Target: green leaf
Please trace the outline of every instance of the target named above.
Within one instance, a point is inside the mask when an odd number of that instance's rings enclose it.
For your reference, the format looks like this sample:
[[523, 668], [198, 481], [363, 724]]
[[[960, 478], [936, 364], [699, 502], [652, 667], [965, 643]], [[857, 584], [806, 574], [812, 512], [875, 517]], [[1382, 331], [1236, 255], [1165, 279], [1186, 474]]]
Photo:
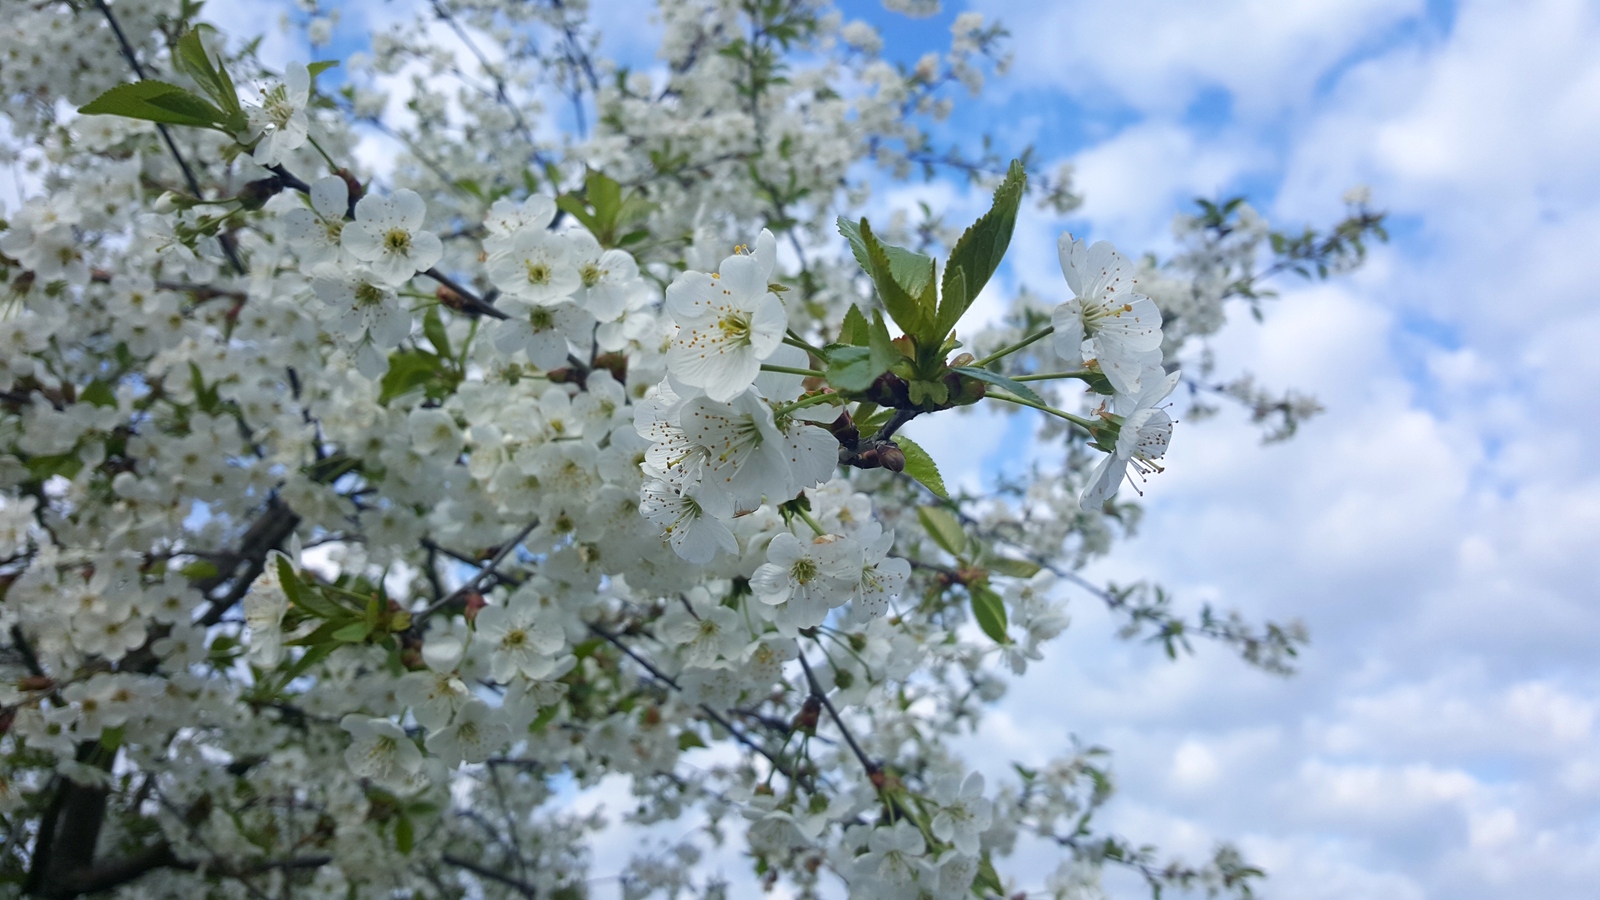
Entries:
[[871, 348], [846, 345], [831, 345], [826, 349], [827, 357], [826, 377], [830, 385], [841, 391], [858, 392], [868, 389], [878, 377], [888, 370], [889, 364], [880, 365]]
[[963, 269], [953, 266], [947, 265], [941, 299], [933, 330], [941, 339], [950, 334], [956, 323], [971, 301], [967, 296], [966, 279]]
[[324, 72], [339, 65], [339, 60], [326, 60], [312, 62], [307, 64], [307, 68], [310, 76], [314, 79]]
[[[888, 270], [898, 285], [911, 295], [922, 297], [933, 283], [934, 261], [931, 257], [893, 245], [880, 243], [889, 262]], [[853, 253], [864, 270], [871, 274], [872, 270], [865, 237], [862, 231], [865, 220], [858, 224], [841, 217], [837, 220], [839, 229], [851, 244]]]
[[198, 127], [217, 127], [226, 117], [223, 112], [202, 98], [176, 86], [162, 82], [145, 80], [140, 82], [124, 84], [112, 88], [78, 110], [83, 115], [113, 115], [162, 123]]
[[198, 560], [185, 565], [179, 570], [179, 574], [190, 580], [200, 580], [215, 577], [219, 572], [217, 566], [209, 561]]
[[1001, 387], [1021, 398], [1043, 405], [1048, 405], [1039, 395], [1026, 385], [984, 368], [968, 366], [960, 366], [951, 370], [968, 377]]
[[1015, 160], [1010, 165], [1007, 175], [995, 192], [991, 209], [976, 221], [957, 242], [946, 265], [937, 320], [940, 336], [947, 334], [969, 307], [996, 270], [1009, 245], [1026, 183], [1026, 175], [1020, 162]]
[[948, 493], [940, 473], [932, 457], [919, 445], [903, 435], [897, 435], [892, 441], [902, 450], [906, 461], [904, 473], [927, 487], [942, 499], [948, 499]]
[[215, 33], [215, 29], [208, 25], [201, 24], [196, 26], [180, 37], [173, 47], [172, 58], [177, 68], [189, 76], [230, 116], [239, 115], [242, 119], [242, 110], [234, 83], [224, 67], [216, 64], [204, 45], [204, 34]]
[[403, 812], [397, 818], [395, 833], [395, 844], [397, 851], [403, 855], [409, 855], [413, 848], [415, 839], [414, 828], [411, 818]]
[[1022, 578], [1030, 578], [1041, 570], [1041, 566], [1034, 562], [1004, 557], [995, 557], [983, 562], [984, 567], [994, 573], [1011, 577]]
[[947, 509], [936, 506], [925, 506], [918, 509], [918, 518], [932, 539], [945, 551], [958, 558], [962, 556], [967, 547], [967, 538], [956, 516]]
[[346, 643], [358, 643], [366, 639], [371, 630], [371, 626], [365, 621], [358, 621], [342, 627], [333, 632], [332, 637], [335, 641]]
[[302, 596], [303, 592], [300, 581], [292, 563], [286, 555], [272, 554], [270, 558], [275, 562], [277, 575], [281, 586], [292, 605], [303, 606]]
[[556, 718], [560, 709], [559, 703], [541, 709], [537, 716], [530, 724], [528, 729], [530, 733], [537, 733], [542, 732], [547, 725]]
[[[905, 332], [924, 344], [936, 339], [928, 336], [932, 310], [925, 310], [919, 297], [904, 286], [892, 273], [892, 265], [884, 246], [878, 242], [864, 217], [860, 222], [860, 235], [869, 263], [868, 272], [889, 315]], [[932, 267], [932, 259], [927, 262]]]
[[432, 306], [425, 315], [423, 323], [423, 332], [435, 349], [439, 356], [448, 358], [452, 356], [447, 332], [437, 306]]
[[872, 353], [872, 365], [882, 371], [886, 371], [904, 358], [899, 350], [892, 342], [881, 313], [875, 310], [872, 322], [868, 329], [868, 345]]
[[71, 451], [61, 454], [31, 457], [24, 463], [30, 474], [30, 481], [45, 481], [54, 476], [59, 475], [71, 479], [82, 469], [83, 463], [76, 452]]
[[341, 645], [337, 642], [331, 641], [311, 646], [285, 673], [283, 683], [287, 684], [307, 671], [314, 665], [325, 659], [336, 649]]
[[866, 346], [869, 342], [869, 325], [867, 319], [856, 305], [852, 304], [845, 314], [841, 327], [839, 339], [840, 343], [848, 344], [856, 346]]
[[1007, 616], [1002, 598], [990, 588], [981, 583], [968, 585], [972, 609], [975, 619], [985, 634], [998, 643], [1005, 644], [1012, 643], [1007, 631]]
[[686, 751], [692, 748], [703, 748], [708, 747], [698, 734], [691, 730], [685, 730], [680, 732], [677, 741], [678, 747], [680, 751]]
[[394, 398], [423, 387], [444, 372], [444, 363], [437, 355], [418, 350], [400, 350], [390, 355], [389, 368], [382, 379], [379, 402], [386, 404]]
[[116, 397], [109, 384], [99, 379], [95, 379], [76, 396], [80, 402], [86, 402], [99, 407], [115, 408], [117, 404]]

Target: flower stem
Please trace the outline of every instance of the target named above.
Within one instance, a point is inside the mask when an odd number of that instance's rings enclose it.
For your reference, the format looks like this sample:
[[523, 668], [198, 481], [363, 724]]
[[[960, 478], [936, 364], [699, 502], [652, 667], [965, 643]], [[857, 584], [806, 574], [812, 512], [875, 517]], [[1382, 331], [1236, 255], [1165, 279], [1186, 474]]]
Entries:
[[1078, 371], [1009, 376], [1012, 381], [1025, 382], [1072, 378], [1077, 378], [1088, 381], [1095, 373], [1090, 370], [1076, 370]]
[[790, 329], [786, 334], [783, 340], [785, 344], [797, 347], [806, 350], [819, 358], [825, 358], [824, 352], [820, 349], [810, 344], [802, 339]]
[[1017, 343], [1004, 348], [971, 364], [974, 367], [983, 367], [994, 361], [1005, 357], [1024, 348], [1041, 339], [1054, 333], [1054, 327], [1050, 326], [1045, 328], [1040, 331], [1026, 337]]
[[1080, 427], [1092, 434], [1097, 423], [1052, 407], [1009, 394], [991, 389], [986, 393], [986, 397], [1033, 408], [1060, 417]]
[[767, 364], [762, 364], [760, 368], [763, 371], [775, 372], [785, 374], [799, 375], [803, 377], [820, 377], [824, 375], [823, 371]]
[[782, 416], [799, 409], [838, 400], [838, 395], [830, 392], [824, 392], [801, 398], [795, 401], [775, 407], [773, 411], [775, 417]]
[[828, 534], [822, 527], [808, 511], [796, 507], [796, 513], [814, 532], [819, 537]]
[[308, 136], [308, 141], [319, 154], [326, 161], [330, 168], [330, 174], [337, 174], [340, 168], [327, 152], [320, 145], [314, 137]]

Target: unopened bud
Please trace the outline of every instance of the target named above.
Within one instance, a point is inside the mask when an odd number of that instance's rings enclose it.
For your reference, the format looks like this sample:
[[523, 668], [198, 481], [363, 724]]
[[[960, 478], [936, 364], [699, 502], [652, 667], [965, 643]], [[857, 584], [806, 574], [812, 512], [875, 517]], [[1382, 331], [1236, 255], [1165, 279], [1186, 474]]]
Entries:
[[963, 353], [950, 360], [949, 365], [952, 368], [969, 366], [977, 360], [974, 355], [970, 353]]
[[348, 202], [351, 207], [364, 196], [365, 191], [358, 179], [346, 168], [341, 168], [335, 173], [345, 181], [347, 189]]
[[906, 464], [906, 458], [904, 453], [897, 445], [890, 443], [880, 449], [879, 458], [881, 466], [893, 472], [899, 473], [904, 471]]
[[236, 198], [245, 209], [253, 210], [261, 208], [267, 200], [284, 190], [281, 178], [274, 176], [268, 178], [247, 182]]
[[468, 623], [474, 623], [477, 613], [487, 606], [485, 599], [482, 594], [475, 591], [467, 594], [464, 613], [464, 617]]
[[438, 285], [435, 292], [436, 299], [443, 305], [453, 310], [461, 311], [466, 307], [466, 300], [456, 291], [443, 285]]
[[819, 721], [822, 705], [820, 697], [815, 694], [808, 696], [799, 712], [795, 716], [791, 725], [792, 729], [808, 735], [814, 735]]
[[160, 214], [167, 214], [176, 211], [179, 207], [179, 200], [181, 199], [174, 191], [166, 191], [159, 196], [152, 206], [153, 211]]

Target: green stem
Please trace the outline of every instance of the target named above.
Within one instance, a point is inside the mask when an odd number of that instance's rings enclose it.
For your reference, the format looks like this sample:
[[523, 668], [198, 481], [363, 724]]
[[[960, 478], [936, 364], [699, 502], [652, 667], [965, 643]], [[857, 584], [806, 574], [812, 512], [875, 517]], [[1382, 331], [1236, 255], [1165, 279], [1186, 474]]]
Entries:
[[1072, 378], [1077, 378], [1087, 381], [1091, 380], [1096, 373], [1090, 370], [1076, 370], [1078, 371], [1012, 376], [1008, 376], [1012, 381], [1025, 382]]
[[791, 330], [790, 330], [783, 339], [784, 343], [806, 350], [819, 358], [827, 358], [822, 350], [808, 343], [802, 339]]
[[779, 417], [799, 409], [837, 401], [839, 398], [837, 394], [825, 392], [801, 398], [793, 402], [775, 407], [773, 411], [775, 417]]
[[326, 151], [320, 145], [315, 138], [308, 136], [308, 141], [327, 163], [330, 168], [330, 174], [337, 174], [340, 168]]
[[1041, 339], [1054, 333], [1053, 325], [1028, 336], [1017, 343], [1004, 348], [971, 364], [974, 367], [983, 367], [994, 361], [1005, 357], [1024, 348]]
[[814, 532], [819, 537], [828, 534], [807, 510], [801, 509], [796, 506], [796, 513]]
[[991, 389], [984, 394], [988, 398], [1000, 400], [1036, 409], [1062, 418], [1084, 429], [1092, 434], [1098, 424], [1091, 420], [1080, 417], [1055, 408], [1006, 393]]
[[825, 373], [819, 370], [803, 369], [792, 367], [766, 364], [762, 364], [760, 368], [765, 371], [796, 375], [804, 377], [822, 377]]

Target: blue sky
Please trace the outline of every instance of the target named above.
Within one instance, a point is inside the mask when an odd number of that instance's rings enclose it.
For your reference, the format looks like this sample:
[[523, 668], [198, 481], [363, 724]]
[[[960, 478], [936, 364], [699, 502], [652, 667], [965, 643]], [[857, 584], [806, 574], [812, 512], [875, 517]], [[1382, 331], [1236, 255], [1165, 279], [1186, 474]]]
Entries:
[[[865, 0], [841, 8], [884, 29], [887, 55], [908, 61], [948, 44], [949, 22], [968, 7], [1003, 20], [1014, 32], [1015, 67], [943, 128], [950, 139], [991, 131], [1002, 149], [1034, 144], [1043, 162], [1072, 161], [1086, 205], [1065, 221], [1030, 211], [1021, 221], [1005, 282], [1060, 292], [1054, 237], [1066, 228], [1110, 239], [1131, 252], [1170, 248], [1170, 218], [1195, 196], [1240, 192], [1279, 225], [1332, 221], [1344, 188], [1363, 182], [1392, 214], [1396, 239], [1355, 276], [1322, 285], [1285, 281], [1263, 324], [1241, 315], [1214, 343], [1223, 370], [1315, 393], [1329, 409], [1290, 443], [1264, 447], [1238, 413], [1179, 429], [1167, 473], [1150, 484], [1143, 532], [1093, 569], [1095, 578], [1160, 580], [1191, 607], [1205, 601], [1258, 618], [1304, 618], [1314, 634], [1301, 674], [1287, 681], [1259, 674], [1214, 647], [1174, 665], [1150, 647], [1121, 643], [1092, 599], [1073, 598], [1074, 626], [962, 750], [996, 772], [1008, 758], [1037, 763], [1074, 736], [1113, 748], [1122, 792], [1107, 817], [1121, 831], [1197, 858], [1220, 839], [1235, 839], [1273, 875], [1263, 895], [1289, 898], [1592, 898], [1600, 881], [1600, 691], [1593, 556], [1600, 545], [1600, 303], [1600, 6], [1579, 0], [1306, 0], [957, 1], [929, 20], [909, 21]], [[967, 420], [915, 430], [952, 475], [974, 482], [1014, 460], [1015, 428], [977, 429]], [[624, 56], [647, 61], [652, 39], [645, 0], [596, 1], [613, 22], [642, 23], [607, 38]], [[974, 214], [982, 200], [957, 183], [885, 189], [883, 204], [928, 197]], [[369, 15], [395, 15], [404, 4], [348, 6], [343, 34], [358, 41]], [[1051, 865], [1048, 854], [1024, 852], [1022, 887], [1038, 887]], [[272, 7], [270, 0], [229, 0], [231, 9]], [[1111, 882], [1114, 897], [1139, 896], [1131, 883]]]

